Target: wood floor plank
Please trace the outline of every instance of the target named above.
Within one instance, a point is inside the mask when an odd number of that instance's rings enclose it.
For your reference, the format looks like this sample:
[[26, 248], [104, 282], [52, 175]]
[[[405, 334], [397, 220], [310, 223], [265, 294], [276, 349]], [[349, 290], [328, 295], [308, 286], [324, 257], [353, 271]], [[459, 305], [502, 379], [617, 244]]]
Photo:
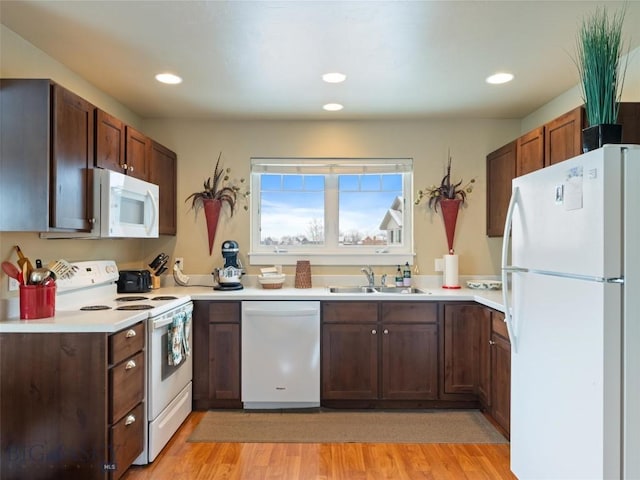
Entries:
[[328, 444], [208, 443], [188, 443], [187, 439], [205, 412], [193, 412], [155, 461], [147, 466], [132, 466], [122, 480], [504, 480], [517, 479], [509, 470], [509, 444], [362, 444], [358, 443]]

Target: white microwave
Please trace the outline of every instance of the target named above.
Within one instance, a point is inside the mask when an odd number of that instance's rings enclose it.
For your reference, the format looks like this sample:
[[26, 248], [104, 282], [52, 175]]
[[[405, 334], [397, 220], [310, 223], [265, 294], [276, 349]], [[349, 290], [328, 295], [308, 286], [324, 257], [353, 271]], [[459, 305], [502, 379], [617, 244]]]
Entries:
[[87, 239], [108, 238], [159, 238], [159, 186], [115, 171], [99, 168], [93, 168], [93, 226], [90, 232], [69, 232], [56, 231], [40, 233], [40, 237], [52, 239], [61, 238], [83, 238]]
[[96, 224], [93, 231], [99, 231], [99, 236], [103, 238], [157, 238], [159, 234], [159, 186], [112, 170], [95, 168], [93, 172], [94, 176], [94, 208]]

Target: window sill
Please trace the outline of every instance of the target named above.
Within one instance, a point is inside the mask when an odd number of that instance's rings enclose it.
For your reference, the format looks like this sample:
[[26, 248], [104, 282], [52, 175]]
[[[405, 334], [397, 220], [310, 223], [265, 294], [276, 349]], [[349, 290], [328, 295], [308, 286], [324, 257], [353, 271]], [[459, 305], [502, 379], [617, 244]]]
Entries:
[[344, 265], [373, 265], [371, 266], [403, 265], [408, 262], [411, 265], [414, 261], [415, 253], [369, 253], [327, 254], [317, 254], [298, 252], [283, 252], [279, 253], [263, 252], [256, 253], [251, 251], [248, 255], [250, 265], [295, 265], [298, 260], [309, 260], [312, 265], [325, 265], [329, 266]]

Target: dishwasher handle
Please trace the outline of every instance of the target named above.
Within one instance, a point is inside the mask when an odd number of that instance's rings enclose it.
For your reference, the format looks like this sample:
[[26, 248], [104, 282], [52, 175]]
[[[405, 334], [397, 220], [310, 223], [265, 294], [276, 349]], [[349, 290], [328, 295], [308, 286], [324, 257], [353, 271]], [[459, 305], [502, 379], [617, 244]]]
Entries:
[[317, 309], [304, 308], [300, 309], [280, 310], [276, 310], [256, 308], [255, 309], [249, 308], [245, 308], [243, 313], [258, 316], [274, 316], [278, 317], [311, 316], [315, 316], [319, 314], [319, 310]]

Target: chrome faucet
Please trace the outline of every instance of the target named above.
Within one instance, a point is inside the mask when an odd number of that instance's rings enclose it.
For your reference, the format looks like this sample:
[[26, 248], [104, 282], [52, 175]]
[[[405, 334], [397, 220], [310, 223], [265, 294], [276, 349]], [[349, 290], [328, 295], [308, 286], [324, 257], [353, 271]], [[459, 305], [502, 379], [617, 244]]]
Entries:
[[375, 284], [375, 276], [373, 271], [371, 267], [370, 266], [366, 266], [361, 268], [361, 272], [363, 272], [367, 278], [368, 284], [369, 287], [373, 287]]

